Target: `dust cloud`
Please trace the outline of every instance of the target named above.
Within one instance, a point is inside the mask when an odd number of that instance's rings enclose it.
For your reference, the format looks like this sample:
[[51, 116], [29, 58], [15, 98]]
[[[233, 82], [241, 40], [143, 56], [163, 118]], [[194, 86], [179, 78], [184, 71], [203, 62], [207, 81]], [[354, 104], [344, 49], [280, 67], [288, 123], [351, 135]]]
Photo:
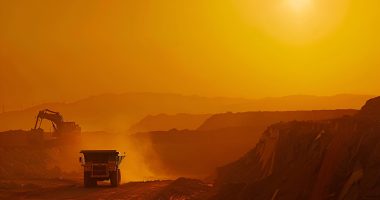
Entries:
[[155, 152], [152, 150], [151, 145], [147, 140], [143, 143], [138, 141], [134, 139], [132, 135], [126, 133], [118, 132], [120, 133], [93, 132], [91, 133], [82, 133], [81, 142], [81, 149], [88, 150], [99, 150], [114, 149], [120, 152], [121, 155], [125, 155], [125, 157], [121, 164], [120, 168], [122, 173], [122, 182], [135, 181], [144, 181], [160, 179], [164, 179], [165, 177], [158, 176], [152, 172], [152, 166], [160, 167], [160, 162], [155, 155]]
[[51, 137], [49, 133], [43, 133], [40, 135], [31, 131], [12, 131], [8, 132], [3, 132], [1, 136], [0, 151], [2, 155], [0, 171], [0, 177], [11, 179], [39, 178], [79, 179], [83, 176], [82, 169], [79, 160], [80, 155], [80, 150], [103, 150], [107, 149], [120, 151], [121, 155], [126, 155], [120, 166], [122, 174], [122, 182], [137, 181], [145, 181], [167, 179], [167, 177], [157, 175], [152, 172], [161, 167], [159, 159], [151, 147], [149, 140], [139, 141], [134, 139], [133, 135], [123, 132], [114, 133], [104, 132], [84, 132], [79, 135], [67, 135], [57, 138]]

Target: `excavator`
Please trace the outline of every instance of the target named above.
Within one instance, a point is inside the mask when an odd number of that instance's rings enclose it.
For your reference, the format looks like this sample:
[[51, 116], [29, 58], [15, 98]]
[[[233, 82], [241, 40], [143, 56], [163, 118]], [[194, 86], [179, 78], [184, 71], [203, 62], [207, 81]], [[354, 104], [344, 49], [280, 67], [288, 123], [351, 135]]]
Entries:
[[42, 121], [45, 119], [51, 121], [53, 129], [54, 129], [53, 134], [53, 136], [58, 137], [65, 133], [80, 133], [81, 129], [79, 125], [74, 122], [65, 122], [62, 115], [58, 112], [53, 111], [48, 109], [44, 109], [44, 110], [39, 111], [35, 124], [33, 131], [34, 130], [42, 130], [41, 127]]

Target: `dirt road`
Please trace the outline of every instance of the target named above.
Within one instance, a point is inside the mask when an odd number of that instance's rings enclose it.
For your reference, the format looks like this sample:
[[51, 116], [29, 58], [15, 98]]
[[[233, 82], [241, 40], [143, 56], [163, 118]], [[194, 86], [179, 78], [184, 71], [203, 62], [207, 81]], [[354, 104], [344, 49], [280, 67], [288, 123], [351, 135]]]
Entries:
[[82, 184], [79, 180], [29, 180], [27, 181], [14, 180], [10, 181], [0, 181], [0, 199], [76, 199], [87, 200], [117, 199], [140, 200], [149, 200], [154, 199], [155, 195], [163, 188], [171, 183], [173, 181], [160, 181], [138, 182], [132, 182], [123, 184], [116, 188], [110, 187], [108, 183], [100, 183], [98, 187], [92, 188], [84, 188]]

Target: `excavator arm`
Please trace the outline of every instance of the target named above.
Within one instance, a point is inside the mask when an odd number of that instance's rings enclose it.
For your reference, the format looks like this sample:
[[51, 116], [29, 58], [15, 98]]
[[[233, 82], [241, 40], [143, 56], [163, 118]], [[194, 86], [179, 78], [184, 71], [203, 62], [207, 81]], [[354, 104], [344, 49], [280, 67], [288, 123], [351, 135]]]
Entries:
[[44, 109], [46, 110], [42, 110], [38, 113], [34, 129], [40, 128], [43, 120], [46, 119], [52, 122], [52, 123], [54, 130], [58, 130], [56, 129], [60, 127], [64, 121], [62, 116], [59, 112], [55, 112], [48, 109]]
[[51, 121], [54, 131], [55, 135], [59, 135], [63, 132], [80, 132], [81, 128], [74, 122], [65, 122], [62, 115], [58, 112], [53, 111], [48, 109], [44, 109], [44, 110], [39, 111], [35, 124], [34, 129], [41, 129], [41, 125], [43, 120], [45, 119]]

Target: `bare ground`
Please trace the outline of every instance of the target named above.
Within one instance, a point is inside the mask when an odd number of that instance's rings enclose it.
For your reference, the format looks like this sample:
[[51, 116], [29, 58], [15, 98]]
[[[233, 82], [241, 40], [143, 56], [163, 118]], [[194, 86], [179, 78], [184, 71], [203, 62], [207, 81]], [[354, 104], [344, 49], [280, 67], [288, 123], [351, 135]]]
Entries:
[[110, 187], [108, 182], [99, 182], [98, 187], [90, 188], [84, 188], [80, 179], [72, 180], [62, 180], [57, 179], [53, 180], [0, 180], [0, 199], [73, 199], [90, 200], [99, 199], [97, 200], [106, 199], [117, 199], [140, 200], [149, 200], [154, 199], [158, 192], [170, 184], [173, 181], [159, 181], [137, 182], [132, 182], [123, 184], [116, 188]]

